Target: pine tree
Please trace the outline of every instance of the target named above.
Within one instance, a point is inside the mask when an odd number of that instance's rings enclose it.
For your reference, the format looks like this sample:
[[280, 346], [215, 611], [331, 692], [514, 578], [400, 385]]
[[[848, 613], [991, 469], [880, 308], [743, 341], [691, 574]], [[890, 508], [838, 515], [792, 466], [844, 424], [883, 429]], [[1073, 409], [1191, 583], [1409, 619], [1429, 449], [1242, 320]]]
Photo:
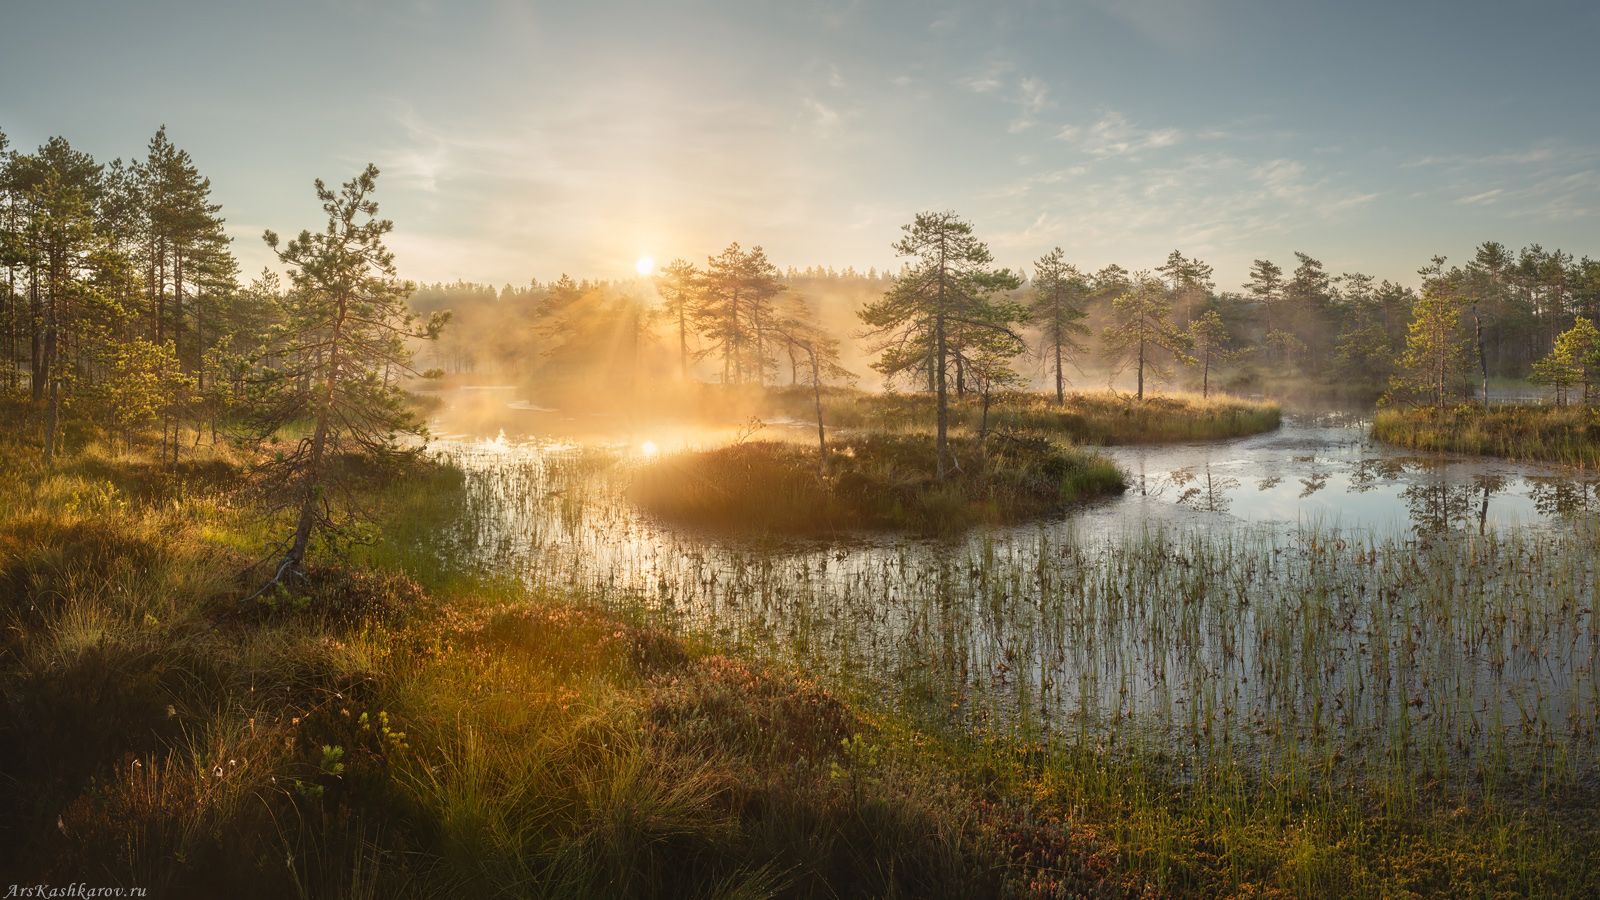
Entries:
[[[805, 358], [807, 383], [812, 386], [819, 452], [819, 475], [825, 477], [827, 473], [827, 444], [821, 395], [824, 384], [830, 380], [852, 380], [854, 375], [840, 365], [839, 342], [821, 326], [810, 303], [801, 297], [791, 294], [781, 313], [774, 322], [773, 330], [790, 349], [792, 370], [795, 365], [795, 354]], [[799, 381], [799, 372], [794, 370], [795, 381]]]
[[1086, 305], [1089, 289], [1089, 283], [1076, 268], [1064, 261], [1062, 249], [1058, 247], [1036, 261], [1032, 301], [1029, 311], [1030, 322], [1040, 329], [1039, 353], [1049, 361], [1053, 370], [1057, 405], [1064, 405], [1065, 385], [1064, 364], [1069, 353], [1075, 355], [1083, 350], [1076, 338], [1089, 334], [1089, 329], [1082, 323], [1087, 314]]
[[95, 230], [95, 208], [100, 195], [102, 167], [86, 154], [74, 150], [64, 138], [51, 138], [37, 153], [26, 191], [31, 214], [27, 229], [36, 271], [30, 286], [33, 293], [33, 372], [35, 401], [46, 404], [43, 458], [48, 465], [57, 454], [63, 405], [78, 359], [74, 338], [99, 297], [96, 291], [94, 267], [108, 263], [102, 235]]
[[143, 337], [136, 337], [118, 342], [108, 348], [104, 381], [99, 385], [97, 406], [102, 410], [104, 418], [123, 439], [124, 446], [131, 452], [141, 431], [176, 420], [190, 401], [195, 385], [194, 379], [183, 373], [172, 343], [157, 344]]
[[1188, 331], [1188, 342], [1191, 352], [1190, 361], [1200, 368], [1202, 377], [1202, 397], [1209, 397], [1209, 374], [1214, 365], [1227, 357], [1227, 344], [1230, 339], [1225, 323], [1216, 309], [1210, 309], [1195, 319], [1190, 325]]
[[1186, 326], [1193, 321], [1210, 299], [1215, 287], [1213, 279], [1213, 268], [1198, 258], [1185, 258], [1179, 250], [1172, 250], [1164, 264], [1155, 270], [1165, 278], [1177, 315], [1176, 324]]
[[904, 237], [893, 246], [897, 254], [911, 261], [883, 297], [859, 311], [879, 358], [873, 367], [890, 379], [920, 372], [927, 375], [936, 398], [936, 472], [943, 480], [950, 462], [948, 439], [950, 369], [960, 353], [973, 351], [978, 341], [999, 345], [1023, 346], [1013, 327], [1025, 318], [1025, 309], [999, 294], [1018, 288], [1020, 280], [1008, 270], [994, 269], [991, 251], [973, 235], [973, 227], [952, 212], [923, 212], [903, 228]]
[[1292, 334], [1304, 352], [1298, 360], [1300, 369], [1308, 374], [1322, 374], [1332, 356], [1332, 347], [1335, 335], [1332, 284], [1322, 262], [1302, 252], [1296, 251], [1297, 266], [1283, 289], [1283, 323], [1280, 327]]
[[689, 377], [689, 357], [688, 336], [697, 317], [697, 304], [700, 296], [699, 273], [694, 265], [682, 259], [675, 259], [662, 268], [656, 279], [657, 290], [663, 302], [665, 316], [677, 332], [681, 380], [687, 381]]
[[150, 310], [157, 344], [172, 339], [186, 372], [199, 371], [206, 347], [206, 309], [216, 303], [214, 292], [221, 286], [231, 285], [236, 279], [219, 205], [210, 202], [210, 180], [200, 175], [189, 154], [172, 144], [163, 125], [150, 140], [145, 161], [132, 169], [142, 201], [147, 291], [154, 307]]
[[1265, 356], [1264, 362], [1270, 365], [1274, 362], [1272, 334], [1283, 328], [1281, 305], [1284, 297], [1284, 285], [1282, 269], [1270, 260], [1257, 259], [1252, 262], [1249, 278], [1245, 285], [1245, 293], [1257, 306], [1260, 311], [1262, 320], [1263, 349]]
[[15, 393], [20, 387], [21, 336], [26, 332], [23, 295], [19, 288], [19, 275], [24, 269], [26, 260], [22, 230], [23, 205], [17, 179], [18, 155], [9, 150], [9, 138], [0, 129], [0, 267], [4, 268], [3, 284], [4, 302], [0, 306], [0, 353], [3, 357], [5, 390]]
[[1134, 274], [1131, 286], [1112, 301], [1112, 321], [1104, 333], [1104, 345], [1114, 364], [1119, 370], [1129, 365], [1135, 366], [1137, 377], [1137, 399], [1143, 400], [1147, 373], [1163, 381], [1170, 377], [1168, 370], [1157, 361], [1156, 351], [1160, 350], [1181, 359], [1186, 341], [1184, 337], [1171, 323], [1171, 303], [1161, 282], [1145, 271]]
[[777, 269], [758, 245], [746, 251], [735, 241], [719, 255], [708, 258], [707, 267], [700, 281], [702, 289], [699, 307], [701, 333], [707, 336], [723, 358], [723, 383], [743, 383], [752, 379], [762, 385], [773, 362], [768, 332], [773, 324], [773, 303], [784, 288]]
[[1586, 405], [1593, 403], [1596, 384], [1600, 384], [1600, 331], [1590, 319], [1579, 317], [1569, 329], [1557, 336], [1551, 352], [1534, 364], [1532, 381], [1555, 387], [1558, 405], [1566, 403], [1569, 389], [1575, 385], [1581, 388], [1581, 401]]
[[1400, 374], [1396, 376], [1393, 388], [1421, 396], [1441, 410], [1455, 392], [1454, 386], [1459, 385], [1467, 367], [1467, 340], [1462, 329], [1463, 299], [1450, 280], [1437, 275], [1437, 267], [1443, 260], [1436, 259], [1434, 274], [1427, 277], [1422, 294], [1415, 303]]
[[278, 583], [287, 574], [301, 574], [312, 534], [342, 526], [334, 496], [345, 491], [344, 467], [333, 464], [342, 455], [365, 456], [370, 464], [392, 461], [409, 452], [399, 443], [400, 436], [426, 437], [424, 426], [406, 406], [403, 392], [386, 376], [392, 369], [412, 374], [409, 340], [435, 337], [448, 314], [437, 313], [419, 324], [405, 303], [414, 286], [397, 278], [393, 256], [383, 241], [394, 223], [376, 218], [379, 204], [372, 198], [379, 170], [371, 165], [335, 192], [318, 179], [315, 190], [329, 221], [322, 232], [304, 231], [284, 244], [272, 230], [265, 233], [266, 242], [289, 269], [290, 287], [286, 312], [287, 328], [276, 354], [284, 363], [274, 374], [256, 418], [261, 438], [272, 439], [283, 425], [298, 420], [312, 422], [312, 433], [275, 458], [262, 473], [270, 497], [296, 511], [296, 527], [271, 583]]

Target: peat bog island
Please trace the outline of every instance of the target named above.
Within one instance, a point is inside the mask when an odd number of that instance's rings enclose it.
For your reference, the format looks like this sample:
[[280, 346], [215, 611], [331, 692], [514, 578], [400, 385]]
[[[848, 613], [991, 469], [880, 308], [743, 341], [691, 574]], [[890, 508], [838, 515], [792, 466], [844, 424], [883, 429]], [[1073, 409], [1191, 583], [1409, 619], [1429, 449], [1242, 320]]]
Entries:
[[369, 898], [1590, 897], [1600, 893], [1600, 263], [1600, 128], [1593, 113], [1600, 21], [1588, 4], [1135, 2], [460, 3], [106, 4], [62, 0], [0, 7], [0, 889], [6, 897]]

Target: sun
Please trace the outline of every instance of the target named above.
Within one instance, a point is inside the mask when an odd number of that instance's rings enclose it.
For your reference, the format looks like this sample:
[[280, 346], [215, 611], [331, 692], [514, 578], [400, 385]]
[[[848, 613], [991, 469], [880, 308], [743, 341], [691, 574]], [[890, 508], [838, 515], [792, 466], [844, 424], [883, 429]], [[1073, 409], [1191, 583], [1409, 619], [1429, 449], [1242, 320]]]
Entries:
[[654, 259], [650, 256], [646, 255], [639, 257], [636, 261], [635, 266], [636, 270], [640, 276], [647, 276], [654, 270]]
[[642, 455], [648, 458], [656, 455], [658, 451], [656, 443], [650, 440], [644, 440], [640, 446], [640, 450]]

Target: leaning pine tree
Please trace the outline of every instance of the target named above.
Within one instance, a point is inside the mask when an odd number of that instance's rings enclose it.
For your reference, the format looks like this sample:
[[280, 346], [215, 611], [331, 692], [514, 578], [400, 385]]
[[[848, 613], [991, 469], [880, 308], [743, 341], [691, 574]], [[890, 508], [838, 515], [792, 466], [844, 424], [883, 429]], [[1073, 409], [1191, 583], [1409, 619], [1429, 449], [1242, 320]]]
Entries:
[[273, 343], [253, 416], [260, 439], [275, 442], [284, 425], [308, 421], [312, 433], [272, 457], [263, 467], [261, 484], [274, 507], [295, 510], [295, 528], [270, 584], [281, 583], [287, 574], [301, 575], [311, 537], [321, 529], [336, 531], [350, 524], [353, 508], [334, 499], [348, 498], [352, 456], [370, 466], [398, 461], [414, 451], [401, 442], [402, 436], [425, 437], [424, 425], [409, 408], [395, 378], [414, 373], [409, 340], [436, 337], [448, 314], [438, 313], [419, 323], [406, 304], [414, 285], [397, 277], [393, 257], [383, 241], [394, 223], [377, 218], [378, 206], [372, 196], [379, 171], [372, 164], [336, 192], [317, 179], [315, 189], [329, 220], [321, 233], [303, 231], [285, 244], [270, 230], [264, 239], [289, 270], [290, 288], [285, 301], [285, 323]]

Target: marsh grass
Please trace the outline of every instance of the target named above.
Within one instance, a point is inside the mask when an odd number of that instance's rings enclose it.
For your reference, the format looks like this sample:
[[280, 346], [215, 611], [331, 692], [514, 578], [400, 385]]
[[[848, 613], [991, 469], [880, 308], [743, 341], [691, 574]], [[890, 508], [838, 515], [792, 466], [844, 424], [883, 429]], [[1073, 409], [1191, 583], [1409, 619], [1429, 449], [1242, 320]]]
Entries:
[[956, 438], [950, 448], [959, 465], [943, 482], [936, 476], [933, 439], [925, 435], [855, 433], [836, 439], [829, 452], [826, 474], [820, 474], [816, 447], [775, 442], [747, 442], [712, 450], [673, 455], [642, 468], [633, 476], [632, 495], [649, 512], [675, 522], [751, 532], [818, 533], [856, 529], [901, 529], [923, 534], [954, 534], [978, 523], [1016, 522], [1060, 512], [1069, 505], [1125, 490], [1124, 477], [1106, 457], [1037, 439], [994, 435], [983, 443], [974, 438]]
[[1497, 405], [1486, 410], [1476, 405], [1461, 405], [1443, 410], [1427, 407], [1381, 409], [1375, 416], [1372, 431], [1377, 440], [1418, 450], [1452, 452], [1526, 460], [1556, 462], [1589, 468], [1600, 466], [1600, 411], [1576, 404], [1563, 406], [1543, 405]]
[[[465, 475], [448, 465], [365, 484], [367, 504], [386, 526], [342, 563], [314, 568], [295, 590], [248, 603], [247, 546], [272, 529], [223, 492], [167, 479], [137, 462], [86, 457], [52, 471], [8, 465], [0, 506], [0, 808], [0, 870], [29, 881], [141, 885], [162, 896], [294, 897], [583, 896], [735, 897], [841, 895], [961, 897], [1019, 892], [1043, 863], [1023, 852], [1010, 819], [986, 807], [974, 788], [888, 740], [881, 725], [822, 684], [789, 668], [737, 659], [662, 629], [643, 613], [604, 609], [576, 594], [555, 598], [506, 583], [459, 551]], [[1125, 883], [1102, 858], [1076, 867], [1078, 890]]]
[[[1065, 404], [1057, 406], [1052, 396], [1031, 392], [1004, 392], [993, 396], [988, 413], [989, 430], [1025, 434], [1082, 444], [1108, 445], [1197, 441], [1239, 437], [1272, 430], [1280, 425], [1281, 413], [1277, 404], [1217, 395], [1206, 398], [1187, 393], [1153, 394], [1140, 401], [1129, 395], [1101, 391], [1068, 393]], [[933, 427], [935, 412], [933, 396], [925, 393], [874, 393], [835, 387], [824, 394], [824, 419], [831, 425], [848, 428], [926, 431]], [[952, 399], [951, 420], [955, 427], [976, 435], [984, 423], [982, 398], [967, 396]], [[770, 402], [776, 410], [803, 421], [812, 415], [810, 393], [791, 389], [772, 392]]]
[[1034, 896], [1183, 894], [1591, 896], [1600, 880], [1596, 798], [1596, 527], [1578, 520], [1560, 531], [1388, 541], [1303, 530], [1286, 536], [1138, 532], [1102, 542], [980, 530], [962, 544], [915, 542], [774, 552], [675, 537], [638, 518], [622, 496], [630, 471], [616, 458], [593, 453], [467, 454], [450, 463], [365, 484], [383, 527], [293, 593], [241, 605], [251, 548], [274, 531], [211, 481], [172, 479], [94, 451], [51, 472], [5, 455], [0, 530], [0, 869], [27, 880], [140, 884], [176, 896]]
[[[1590, 558], [1600, 527], [1579, 515], [1559, 529], [1391, 537], [1323, 530], [1141, 530], [1080, 539], [1069, 529], [979, 529], [960, 543], [896, 541], [770, 547], [709, 540], [636, 516], [625, 499], [628, 465], [567, 452], [477, 455], [453, 449], [469, 472], [462, 546], [482, 546], [486, 565], [536, 584], [586, 592], [608, 609], [702, 636], [741, 655], [821, 673], [869, 709], [886, 709], [935, 760], [928, 764], [1022, 804], [1026, 817], [1060, 820], [1111, 849], [1117, 870], [1178, 893], [1586, 893], [1600, 876], [1591, 808], [1600, 764], [1600, 684], [1590, 663], [1600, 645], [1593, 620], [1597, 577]], [[578, 484], [583, 503], [575, 516], [566, 503]]]

